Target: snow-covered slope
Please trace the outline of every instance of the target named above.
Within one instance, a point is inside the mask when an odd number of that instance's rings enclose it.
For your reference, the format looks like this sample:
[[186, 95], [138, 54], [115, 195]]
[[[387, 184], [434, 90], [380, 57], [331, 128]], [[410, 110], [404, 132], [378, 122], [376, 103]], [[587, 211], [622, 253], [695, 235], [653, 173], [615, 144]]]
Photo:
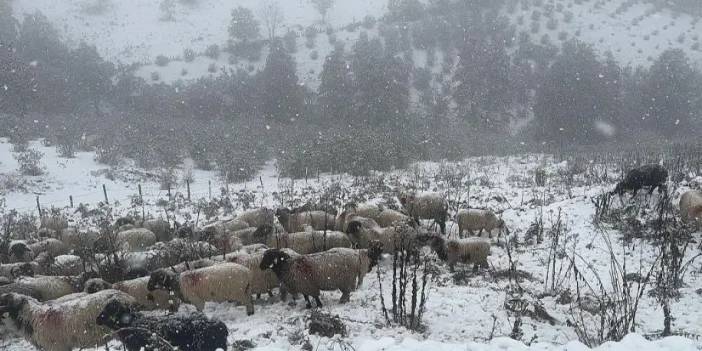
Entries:
[[[82, 11], [83, 5], [97, 0], [15, 0], [13, 4], [16, 18], [39, 10], [53, 22], [67, 40], [73, 43], [83, 40], [96, 45], [100, 53], [112, 61], [143, 64], [136, 74], [150, 82], [170, 83], [180, 80], [187, 81], [233, 69], [257, 70], [262, 67], [265, 57], [255, 63], [242, 60], [231, 62], [225, 52], [217, 59], [200, 56], [192, 62], [184, 62], [181, 58], [185, 49], [192, 49], [199, 54], [212, 44], [224, 45], [228, 38], [228, 28], [232, 9], [238, 6], [248, 7], [261, 19], [261, 0], [196, 0], [192, 6], [176, 1], [174, 21], [161, 21], [160, 1], [124, 0], [107, 0], [110, 5], [103, 14], [91, 15]], [[564, 0], [560, 1], [521, 1], [515, 6], [506, 6], [504, 13], [517, 28], [516, 37], [522, 32], [528, 33], [531, 41], [540, 42], [545, 34], [552, 43], [560, 47], [561, 41], [574, 37], [592, 44], [601, 54], [609, 50], [622, 65], [649, 65], [663, 51], [669, 48], [681, 48], [686, 51], [692, 62], [702, 68], [702, 25], [699, 18], [666, 10], [657, 10], [644, 0], [581, 1]], [[327, 16], [327, 23], [336, 30], [335, 37], [348, 48], [358, 39], [359, 31], [349, 32], [339, 29], [344, 25], [363, 19], [367, 14], [379, 18], [387, 11], [387, 0], [337, 0]], [[299, 49], [295, 55], [302, 83], [316, 88], [324, 58], [333, 48], [326, 34], [322, 33], [317, 37], [314, 49], [305, 47], [303, 38], [298, 39]], [[285, 18], [279, 33], [321, 23], [321, 17], [308, 0], [277, 0]], [[152, 63], [159, 54], [175, 59], [164, 68]], [[548, 7], [552, 8], [555, 27], [549, 25]], [[537, 21], [532, 18], [535, 10], [540, 14]], [[538, 23], [538, 28], [532, 29], [534, 21]]]

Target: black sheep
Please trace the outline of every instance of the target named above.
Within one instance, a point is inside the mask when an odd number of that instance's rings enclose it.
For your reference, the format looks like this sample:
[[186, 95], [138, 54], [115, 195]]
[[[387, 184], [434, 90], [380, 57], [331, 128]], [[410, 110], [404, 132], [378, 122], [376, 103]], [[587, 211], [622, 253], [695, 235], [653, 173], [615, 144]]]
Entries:
[[158, 336], [180, 350], [185, 351], [204, 351], [227, 350], [227, 343], [228, 331], [226, 326], [223, 322], [209, 319], [201, 312], [163, 316], [145, 316], [141, 313], [134, 311], [132, 307], [114, 299], [107, 304], [96, 320], [97, 324], [117, 331], [117, 337], [129, 351], [150, 350], [164, 349], [162, 340], [153, 335]]
[[658, 164], [647, 164], [629, 171], [626, 175], [625, 179], [618, 183], [612, 194], [622, 195], [627, 192], [633, 191], [634, 197], [639, 190], [645, 187], [649, 187], [649, 196], [657, 187], [660, 191], [665, 190], [665, 186], [668, 176], [667, 170]]

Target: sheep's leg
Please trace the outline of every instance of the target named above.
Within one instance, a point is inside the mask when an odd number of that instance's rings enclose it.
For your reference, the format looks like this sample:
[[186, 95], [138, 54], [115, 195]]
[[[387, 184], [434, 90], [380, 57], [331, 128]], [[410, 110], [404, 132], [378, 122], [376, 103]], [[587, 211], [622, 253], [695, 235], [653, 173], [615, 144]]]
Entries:
[[257, 294], [256, 295], [256, 299], [259, 300], [261, 299], [261, 294], [259, 293]]
[[250, 316], [254, 314], [254, 309], [253, 300], [251, 297], [251, 295], [247, 295], [248, 297], [248, 301], [246, 301], [246, 310], [247, 316]]
[[307, 309], [311, 309], [312, 307], [312, 305], [309, 299], [309, 296], [307, 295], [303, 295], [304, 298], [306, 302], [306, 307]]
[[484, 228], [480, 228], [480, 230], [478, 232], [478, 237], [482, 237], [482, 235]]
[[342, 295], [340, 301], [341, 304], [346, 303], [350, 301], [350, 290], [348, 289], [343, 289], [342, 291], [341, 289]]
[[322, 308], [323, 306], [319, 296], [314, 296], [314, 298], [318, 308]]
[[471, 229], [468, 230], [468, 231], [471, 237], [475, 236], [475, 234], [473, 230]]
[[271, 291], [273, 290], [268, 290], [268, 294], [269, 298], [273, 298], [274, 296], [273, 292]]
[[446, 234], [446, 225], [445, 221], [442, 221], [438, 222], [439, 225], [440, 226], [441, 234]]

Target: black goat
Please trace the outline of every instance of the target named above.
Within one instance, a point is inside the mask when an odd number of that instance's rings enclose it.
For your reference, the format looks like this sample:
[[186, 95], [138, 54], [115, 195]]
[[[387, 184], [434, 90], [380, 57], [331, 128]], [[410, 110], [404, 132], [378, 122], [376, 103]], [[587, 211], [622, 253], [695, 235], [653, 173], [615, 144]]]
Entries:
[[614, 194], [622, 195], [627, 192], [633, 191], [634, 197], [639, 190], [645, 187], [649, 187], [649, 196], [657, 187], [660, 193], [660, 191], [666, 190], [665, 186], [668, 176], [667, 170], [658, 164], [647, 164], [631, 170], [627, 173], [625, 178], [617, 184], [616, 188], [611, 192]]
[[227, 350], [227, 343], [228, 331], [226, 326], [222, 321], [210, 320], [201, 312], [163, 316], [145, 316], [141, 313], [134, 311], [132, 307], [114, 299], [108, 303], [98, 317], [96, 321], [98, 325], [102, 325], [116, 331], [117, 337], [129, 351], [147, 350], [145, 351], [164, 349], [164, 341], [182, 351], [204, 351]]

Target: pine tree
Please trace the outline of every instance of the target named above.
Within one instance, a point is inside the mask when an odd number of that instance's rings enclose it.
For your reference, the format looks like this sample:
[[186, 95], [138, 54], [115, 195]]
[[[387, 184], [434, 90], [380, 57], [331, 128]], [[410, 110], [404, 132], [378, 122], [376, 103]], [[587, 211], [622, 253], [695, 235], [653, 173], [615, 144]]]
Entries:
[[337, 121], [345, 123], [349, 123], [353, 116], [353, 105], [352, 100], [354, 92], [353, 82], [351, 75], [350, 65], [345, 61], [343, 47], [339, 47], [326, 58], [320, 78], [319, 97], [319, 104], [321, 109], [322, 117], [327, 121]]
[[647, 78], [643, 85], [642, 98], [644, 106], [644, 125], [654, 131], [659, 131], [667, 135], [678, 134], [689, 130], [690, 119], [693, 115], [693, 107], [692, 102], [695, 97], [695, 81], [696, 73], [691, 66], [687, 57], [681, 49], [672, 49], [663, 52], [651, 67]]
[[577, 41], [570, 41], [564, 44], [562, 52], [548, 70], [540, 87], [537, 91], [536, 102], [534, 110], [537, 119], [539, 135], [542, 140], [560, 141], [561, 143], [572, 142], [590, 144], [602, 140], [609, 132], [602, 133], [605, 125], [611, 131], [616, 125], [615, 116], [619, 111], [612, 107], [617, 105], [620, 93], [609, 87], [609, 82], [620, 81], [619, 77], [599, 61], [591, 46]]
[[89, 101], [95, 110], [97, 115], [101, 115], [100, 104], [112, 89], [112, 78], [115, 73], [115, 69], [113, 64], [103, 60], [94, 46], [90, 46], [82, 42], [77, 49], [73, 51], [71, 57], [72, 66], [71, 70], [72, 92], [73, 96], [78, 96], [83, 100]]
[[260, 28], [259, 23], [255, 18], [251, 10], [240, 6], [232, 10], [232, 17], [229, 28], [230, 37], [235, 40], [244, 41], [257, 40], [260, 34]]
[[303, 99], [303, 92], [298, 83], [298, 78], [296, 72], [296, 65], [293, 59], [285, 50], [282, 43], [276, 41], [272, 44], [270, 53], [267, 59], [265, 67], [261, 75], [261, 88], [264, 93], [261, 98], [261, 111], [267, 119], [280, 122], [295, 120], [301, 112], [304, 104]]

